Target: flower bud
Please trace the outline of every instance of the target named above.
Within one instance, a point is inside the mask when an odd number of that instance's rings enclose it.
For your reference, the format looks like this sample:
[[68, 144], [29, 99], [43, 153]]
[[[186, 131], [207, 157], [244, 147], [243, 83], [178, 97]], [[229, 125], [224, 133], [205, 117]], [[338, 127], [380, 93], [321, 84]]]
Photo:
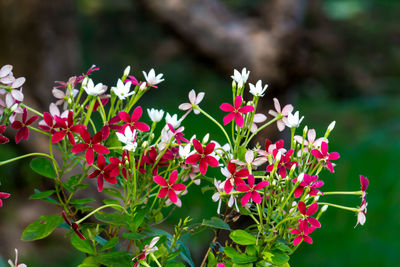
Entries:
[[233, 79], [232, 84], [232, 89], [235, 90], [236, 90], [236, 83]]
[[147, 86], [145, 82], [144, 82], [140, 85], [139, 89], [143, 91], [144, 90], [148, 87]]
[[276, 180], [273, 180], [271, 184], [273, 184], [271, 185], [275, 187], [276, 185]]
[[144, 141], [142, 144], [142, 148], [147, 148], [148, 146], [148, 141]]
[[89, 79], [87, 76], [83, 79], [82, 84], [83, 87], [87, 86], [87, 84]]
[[328, 209], [328, 205], [324, 205], [321, 209], [321, 212], [324, 212]]
[[334, 129], [336, 122], [337, 121], [333, 121], [329, 124], [328, 129], [329, 133], [330, 132]]
[[203, 137], [202, 142], [203, 144], [207, 143], [209, 139], [209, 133], [208, 133]]
[[307, 136], [306, 135], [308, 131], [308, 126], [306, 125], [303, 129], [303, 136]]
[[124, 71], [123, 76], [125, 77], [129, 75], [130, 74], [130, 70], [131, 70], [130, 66], [127, 66]]
[[288, 178], [289, 177], [292, 177], [294, 171], [297, 165], [295, 164], [293, 165], [292, 166], [290, 169]]
[[320, 196], [318, 195], [314, 197], [314, 200], [317, 201], [319, 200]]
[[304, 173], [301, 173], [297, 179], [297, 183], [299, 183], [303, 181], [304, 177]]

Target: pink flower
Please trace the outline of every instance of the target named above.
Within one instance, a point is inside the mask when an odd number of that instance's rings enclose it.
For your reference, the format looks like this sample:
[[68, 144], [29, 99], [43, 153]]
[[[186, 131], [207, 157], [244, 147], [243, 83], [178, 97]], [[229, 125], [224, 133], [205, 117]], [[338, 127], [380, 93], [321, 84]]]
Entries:
[[52, 139], [52, 143], [57, 143], [61, 141], [65, 136], [67, 136], [70, 142], [70, 143], [74, 145], [75, 143], [74, 137], [72, 133], [78, 133], [82, 130], [84, 130], [87, 128], [83, 125], [74, 125], [73, 116], [73, 112], [69, 111], [67, 119], [63, 118], [61, 118], [55, 114], [54, 119], [56, 122], [56, 126], [53, 127], [61, 128], [63, 129], [53, 134]]
[[306, 147], [315, 148], [320, 147], [323, 140], [327, 141], [327, 139], [323, 137], [316, 139], [316, 131], [313, 129], [309, 129], [307, 133], [307, 139], [304, 139], [303, 141], [303, 137], [298, 135], [294, 136], [294, 140], [301, 145], [302, 144], [304, 143], [304, 147], [303, 150], [305, 153], [308, 152], [308, 148]]
[[[318, 176], [316, 175], [311, 176], [307, 174], [304, 174], [303, 179], [295, 190], [294, 193], [295, 198], [297, 198], [301, 196], [305, 188], [309, 189], [308, 190], [308, 194], [311, 196], [316, 196], [319, 194], [323, 194], [320, 190], [316, 189], [323, 186], [325, 182], [318, 180]], [[296, 178], [291, 181], [296, 184], [298, 178]]]
[[82, 129], [79, 133], [82, 138], [84, 142], [85, 143], [80, 143], [73, 146], [71, 150], [72, 153], [79, 153], [85, 151], [86, 151], [86, 158], [88, 165], [92, 165], [94, 161], [94, 151], [95, 151], [100, 154], [108, 154], [111, 152], [103, 145], [99, 144], [102, 140], [102, 133], [100, 132], [96, 133], [92, 139], [89, 133], [86, 129]]
[[19, 250], [15, 249], [16, 257], [15, 255], [15, 260], [13, 263], [10, 258], [8, 261], [8, 262], [10, 266], [11, 267], [27, 267], [27, 265], [23, 263], [20, 263], [19, 265], [18, 260], [18, 251]]
[[176, 140], [179, 145], [183, 142], [187, 143], [190, 141], [183, 137], [184, 135], [183, 133], [184, 127], [182, 126], [175, 130], [173, 126], [169, 123], [167, 124], [171, 132], [173, 133]]
[[228, 124], [230, 122], [234, 119], [236, 124], [237, 124], [240, 128], [244, 126], [244, 119], [242, 115], [243, 114], [248, 113], [254, 111], [254, 107], [250, 105], [245, 106], [241, 107], [243, 100], [241, 96], [237, 96], [234, 102], [234, 106], [231, 106], [233, 105], [227, 103], [223, 103], [220, 107], [220, 109], [224, 111], [229, 112], [229, 114], [224, 117], [223, 121], [224, 125]]
[[274, 102], [274, 106], [276, 111], [272, 110], [269, 111], [269, 115], [270, 114], [275, 117], [282, 116], [282, 118], [278, 120], [277, 121], [277, 126], [279, 131], [283, 131], [285, 128], [286, 123], [287, 121], [287, 117], [293, 110], [293, 106], [290, 104], [286, 105], [281, 111], [281, 107], [279, 102], [278, 99], [274, 98], [273, 100]]
[[75, 222], [71, 222], [67, 217], [65, 211], [62, 211], [62, 216], [64, 220], [71, 228], [82, 240], [86, 239], [83, 235], [79, 230], [79, 226]]
[[[178, 108], [181, 110], [187, 111], [186, 115], [192, 111], [193, 107], [197, 106], [203, 99], [205, 94], [204, 92], [200, 92], [196, 97], [196, 94], [194, 90], [191, 90], [189, 93], [189, 102], [191, 103], [185, 103], [181, 104]], [[194, 113], [197, 114], [201, 113], [200, 112], [199, 110], [195, 109], [194, 108]]]
[[301, 214], [302, 214], [304, 218], [303, 221], [307, 221], [310, 225], [316, 228], [320, 228], [321, 226], [320, 222], [315, 218], [311, 217], [310, 216], [314, 214], [318, 209], [318, 203], [315, 202], [312, 204], [307, 208], [305, 203], [301, 201], [299, 201], [298, 205], [298, 209]]
[[4, 144], [9, 142], [9, 139], [3, 135], [1, 135], [5, 132], [6, 128], [6, 125], [0, 125], [0, 144]]
[[340, 158], [340, 157], [339, 153], [335, 152], [328, 153], [328, 145], [326, 142], [322, 142], [321, 145], [321, 151], [320, 151], [316, 149], [311, 150], [311, 154], [316, 158], [319, 160], [323, 160], [325, 163], [325, 165], [329, 170], [332, 174], [334, 172], [332, 162], [331, 164], [331, 160], [335, 160]]
[[355, 228], [358, 224], [363, 225], [365, 224], [366, 220], [367, 207], [368, 203], [364, 201], [363, 201], [360, 208], [358, 213], [357, 216], [357, 222], [355, 226]]
[[150, 130], [150, 127], [146, 124], [142, 122], [138, 122], [138, 121], [142, 115], [142, 109], [139, 105], [138, 107], [136, 107], [131, 116], [126, 112], [122, 111], [118, 113], [118, 115], [122, 121], [123, 121], [128, 124], [123, 125], [120, 131], [122, 133], [124, 133], [126, 127], [130, 127], [133, 133], [134, 129], [138, 129], [139, 131], [143, 131], [145, 132]]
[[28, 109], [24, 108], [22, 116], [22, 121], [15, 121], [11, 124], [11, 128], [18, 130], [17, 134], [16, 135], [15, 140], [17, 144], [22, 140], [20, 139], [28, 140], [29, 136], [29, 131], [28, 126], [30, 125], [40, 117], [36, 115], [36, 116], [31, 117], [28, 121], [27, 118], [27, 110]]
[[3, 205], [3, 203], [2, 199], [6, 199], [10, 197], [10, 194], [9, 193], [1, 192], [0, 193], [0, 207], [4, 206]]
[[227, 168], [225, 168], [221, 169], [222, 174], [227, 178], [225, 182], [224, 189], [226, 193], [230, 193], [235, 185], [237, 186], [239, 184], [244, 182], [241, 178], [249, 176], [249, 172], [247, 168], [238, 170], [236, 166], [233, 162], [229, 162]]
[[216, 144], [212, 142], [206, 145], [206, 146], [203, 151], [203, 149], [202, 145], [197, 139], [193, 139], [192, 143], [194, 147], [198, 153], [190, 156], [186, 159], [185, 163], [188, 164], [194, 164], [200, 161], [199, 165], [199, 169], [201, 173], [201, 174], [205, 175], [207, 171], [207, 166], [216, 167], [219, 165], [218, 160], [214, 157], [210, 155], [214, 150]]
[[119, 175], [120, 172], [119, 167], [119, 159], [114, 157], [110, 157], [110, 162], [112, 163], [106, 166], [106, 161], [104, 156], [100, 154], [97, 158], [97, 166], [98, 168], [94, 170], [91, 174], [89, 174], [88, 178], [93, 178], [97, 177], [97, 182], [98, 190], [100, 193], [103, 189], [104, 180], [112, 184], [116, 184], [118, 179], [114, 178]]
[[[281, 154], [281, 156], [279, 162], [277, 166], [278, 172], [282, 178], [286, 177], [287, 173], [287, 170], [285, 169], [289, 169], [294, 165], [298, 165], [298, 163], [296, 162], [290, 162], [290, 158], [294, 151], [295, 150], [291, 149], [285, 154]], [[267, 172], [272, 172], [273, 168], [274, 168], [274, 164], [270, 164], [272, 165], [268, 165], [266, 169]], [[276, 157], [279, 151], [277, 150], [279, 149], [275, 149], [274, 151], [273, 149], [273, 156], [276, 160]]]
[[363, 199], [365, 198], [367, 187], [368, 189], [369, 183], [369, 179], [368, 181], [367, 177], [365, 177], [362, 175], [360, 175], [360, 178], [361, 190], [363, 193]]
[[100, 68], [96, 67], [97, 66], [93, 64], [88, 70], [86, 74], [82, 74], [82, 75], [77, 77], [75, 83], [76, 84], [82, 81], [85, 77], [89, 76], [92, 72], [100, 70], [98, 69]]
[[254, 116], [250, 131], [253, 133], [258, 129], [258, 125], [257, 127], [256, 123], [260, 123], [264, 122], [267, 118], [268, 117], [261, 113], [256, 113]]
[[267, 181], [263, 181], [259, 183], [256, 185], [254, 184], [255, 180], [254, 175], [249, 175], [248, 178], [248, 186], [244, 183], [239, 183], [237, 186], [237, 190], [240, 192], [246, 192], [246, 194], [242, 197], [241, 202], [242, 206], [245, 206], [249, 201], [251, 199], [256, 203], [261, 203], [262, 198], [261, 195], [255, 190], [260, 190], [267, 186], [268, 186], [269, 182]]
[[302, 242], [303, 240], [308, 243], [312, 245], [313, 241], [309, 235], [311, 233], [315, 230], [315, 228], [311, 226], [310, 228], [306, 222], [307, 221], [299, 220], [299, 224], [297, 229], [293, 229], [289, 232], [298, 236], [293, 240], [293, 245], [296, 246]]
[[131, 84], [137, 86], [135, 85], [139, 85], [139, 83], [137, 79], [132, 75], [129, 75], [124, 81], [124, 83], [131, 82]]
[[182, 191], [186, 189], [186, 186], [183, 184], [174, 184], [176, 181], [178, 177], [178, 171], [174, 170], [170, 175], [168, 182], [162, 177], [160, 176], [154, 176], [153, 179], [156, 183], [162, 187], [159, 192], [158, 197], [160, 198], [164, 198], [168, 193], [168, 197], [171, 202], [176, 203], [177, 203], [178, 199], [176, 192]]
[[161, 238], [157, 236], [151, 240], [151, 241], [149, 245], [145, 245], [144, 249], [142, 251], [139, 255], [133, 258], [132, 261], [136, 259], [137, 257], [138, 261], [132, 266], [134, 267], [138, 266], [139, 262], [139, 260], [145, 260], [148, 255], [149, 254], [158, 250], [158, 248], [159, 247], [155, 246], [158, 241]]

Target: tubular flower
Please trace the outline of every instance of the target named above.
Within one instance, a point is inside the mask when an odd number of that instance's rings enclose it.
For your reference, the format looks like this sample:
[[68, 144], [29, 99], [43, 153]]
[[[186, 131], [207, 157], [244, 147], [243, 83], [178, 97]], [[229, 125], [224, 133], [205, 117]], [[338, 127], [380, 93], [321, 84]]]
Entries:
[[164, 198], [167, 194], [169, 199], [172, 203], [177, 203], [178, 199], [176, 192], [182, 191], [186, 189], [186, 186], [183, 184], [174, 184], [176, 181], [178, 177], [178, 171], [174, 170], [170, 175], [168, 182], [162, 177], [160, 176], [154, 176], [153, 179], [157, 184], [161, 186], [161, 188], [158, 195], [159, 198]]
[[78, 133], [81, 131], [86, 129], [87, 128], [83, 125], [74, 125], [73, 116], [73, 112], [69, 111], [67, 119], [61, 118], [55, 114], [54, 118], [56, 122], [56, 128], [60, 128], [63, 129], [53, 134], [51, 141], [54, 143], [58, 143], [60, 141], [67, 135], [68, 138], [71, 144], [75, 145], [75, 142], [74, 137], [72, 133]]
[[94, 161], [94, 151], [95, 151], [99, 154], [108, 154], [111, 152], [103, 145], [99, 144], [102, 140], [102, 133], [100, 132], [96, 133], [92, 139], [89, 133], [86, 129], [84, 129], [79, 132], [84, 142], [85, 143], [80, 143], [73, 146], [71, 150], [72, 153], [79, 153], [85, 151], [86, 151], [86, 158], [88, 165], [92, 165]]
[[326, 142], [322, 142], [321, 145], [321, 151], [320, 151], [317, 149], [315, 149], [311, 150], [311, 154], [320, 161], [321, 160], [323, 160], [325, 163], [325, 168], [326, 166], [331, 173], [333, 173], [334, 172], [333, 165], [331, 162], [331, 160], [335, 160], [340, 158], [340, 157], [339, 153], [335, 152], [328, 153], [328, 145]]
[[285, 128], [286, 123], [287, 121], [287, 117], [293, 110], [293, 106], [289, 104], [287, 105], [286, 105], [282, 110], [278, 99], [275, 98], [273, 99], [274, 103], [275, 110], [269, 110], [269, 114], [270, 114], [275, 117], [282, 116], [282, 118], [278, 120], [277, 121], [277, 126], [279, 131], [283, 131]]
[[89, 174], [88, 178], [93, 178], [97, 177], [97, 182], [98, 190], [100, 193], [103, 189], [104, 180], [112, 184], [116, 184], [118, 179], [114, 178], [120, 173], [119, 168], [119, 159], [117, 158], [110, 157], [112, 158], [110, 158], [111, 164], [110, 164], [106, 166], [106, 161], [104, 156], [100, 154], [97, 158], [97, 165], [98, 169], [94, 170], [91, 174]]
[[293, 240], [293, 245], [296, 246], [302, 242], [303, 240], [308, 243], [312, 245], [313, 241], [309, 235], [311, 233], [315, 230], [315, 228], [311, 226], [310, 228], [305, 221], [299, 220], [299, 223], [298, 228], [294, 229], [293, 229], [289, 232], [298, 236]]
[[228, 167], [226, 168], [221, 169], [222, 174], [227, 178], [224, 185], [224, 189], [226, 193], [230, 193], [235, 185], [237, 186], [239, 184], [244, 182], [241, 178], [249, 176], [249, 172], [247, 168], [237, 170], [236, 164], [231, 161], [231, 162], [228, 163]]
[[10, 197], [10, 194], [9, 193], [1, 192], [0, 193], [0, 207], [4, 206], [3, 205], [3, 203], [2, 199], [6, 199]]
[[310, 225], [316, 228], [320, 228], [321, 226], [320, 222], [315, 218], [311, 217], [310, 216], [317, 212], [318, 208], [318, 203], [315, 202], [312, 204], [307, 208], [305, 203], [301, 201], [299, 201], [298, 205], [298, 209], [301, 214], [302, 214], [304, 218], [303, 221], [307, 221]]
[[164, 115], [164, 110], [159, 110], [152, 108], [151, 109], [147, 109], [148, 116], [149, 116], [152, 122], [160, 122], [162, 119]]
[[[309, 189], [308, 190], [308, 194], [311, 196], [316, 196], [319, 194], [323, 195], [323, 193], [319, 190], [317, 188], [321, 187], [325, 184], [324, 183], [323, 181], [318, 180], [318, 176], [316, 175], [311, 176], [305, 173], [302, 179], [302, 180], [296, 189], [295, 188], [294, 194], [295, 198], [297, 198], [301, 196], [305, 188]], [[292, 182], [296, 183], [300, 177], [292, 180]]]
[[244, 183], [239, 183], [237, 186], [237, 191], [242, 192], [246, 192], [246, 194], [242, 197], [241, 202], [242, 206], [245, 206], [249, 201], [251, 199], [256, 203], [261, 203], [262, 198], [261, 195], [255, 190], [260, 190], [267, 186], [268, 186], [269, 182], [267, 181], [263, 181], [259, 183], [256, 185], [254, 184], [255, 180], [254, 175], [249, 175], [248, 178], [248, 186]]
[[229, 112], [229, 114], [224, 117], [223, 121], [224, 125], [228, 124], [230, 122], [234, 119], [236, 124], [241, 128], [244, 126], [244, 119], [242, 114], [248, 113], [253, 111], [254, 107], [250, 105], [245, 106], [241, 107], [243, 100], [241, 96], [237, 96], [234, 102], [234, 106], [231, 106], [233, 105], [227, 103], [223, 103], [220, 107], [220, 109], [224, 111]]
[[22, 121], [18, 121], [16, 120], [11, 124], [11, 128], [18, 130], [17, 134], [16, 135], [15, 140], [17, 144], [22, 140], [20, 139], [28, 140], [29, 136], [29, 131], [28, 126], [32, 124], [34, 122], [40, 117], [38, 115], [31, 117], [28, 121], [27, 116], [27, 110], [28, 109], [24, 108], [22, 116]]
[[126, 112], [122, 111], [118, 113], [118, 115], [123, 122], [127, 123], [123, 125], [120, 131], [120, 132], [124, 132], [126, 127], [130, 127], [133, 133], [134, 129], [138, 129], [139, 131], [143, 131], [145, 132], [150, 130], [150, 127], [146, 124], [142, 122], [138, 122], [138, 121], [142, 115], [142, 109], [139, 105], [138, 107], [136, 107], [131, 116]]
[[207, 171], [207, 166], [216, 167], [219, 165], [218, 160], [214, 157], [210, 155], [214, 150], [215, 146], [215, 143], [211, 142], [212, 143], [207, 144], [203, 151], [203, 145], [196, 139], [192, 139], [194, 140], [192, 142], [194, 147], [198, 153], [192, 155], [187, 158], [185, 162], [187, 164], [195, 164], [199, 161], [200, 161], [199, 165], [199, 169], [202, 174], [205, 175]]

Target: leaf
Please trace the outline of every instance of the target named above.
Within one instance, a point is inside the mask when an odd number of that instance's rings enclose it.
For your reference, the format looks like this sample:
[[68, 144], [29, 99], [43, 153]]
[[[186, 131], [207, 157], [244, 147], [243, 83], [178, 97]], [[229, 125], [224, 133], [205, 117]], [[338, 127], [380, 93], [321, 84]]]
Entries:
[[179, 244], [179, 245], [182, 250], [180, 255], [184, 261], [188, 263], [191, 267], [193, 267], [195, 266], [191, 256], [190, 251], [186, 245], [185, 247], [185, 245], [182, 241], [178, 241], [177, 244]]
[[131, 233], [123, 233], [123, 237], [127, 239], [136, 240], [140, 240], [146, 238], [146, 236], [142, 234], [138, 233], [133, 233], [133, 232]]
[[257, 261], [258, 258], [255, 256], [249, 256], [245, 254], [242, 254], [236, 251], [234, 248], [230, 247], [225, 247], [224, 250], [225, 255], [232, 259], [233, 263], [241, 264], [245, 264], [250, 263]]
[[104, 254], [99, 255], [96, 257], [96, 261], [108, 267], [121, 267], [132, 266], [132, 258], [127, 252], [119, 251], [114, 251], [116, 252], [111, 252]]
[[82, 199], [75, 199], [70, 201], [70, 204], [84, 204], [92, 202], [93, 202], [97, 201], [93, 198], [84, 198]]
[[217, 217], [212, 217], [210, 220], [204, 219], [202, 223], [202, 225], [203, 225], [214, 228], [222, 229], [227, 230], [231, 230], [230, 226], [225, 222], [221, 219]]
[[87, 239], [80, 239], [78, 235], [74, 234], [71, 237], [70, 241], [73, 246], [78, 250], [82, 252], [90, 254], [94, 254], [94, 249]]
[[285, 244], [282, 242], [279, 241], [275, 243], [274, 247], [279, 250], [283, 252], [290, 253], [291, 253], [291, 251], [290, 247]]
[[236, 230], [230, 233], [230, 238], [236, 243], [242, 245], [252, 245], [256, 244], [257, 240], [254, 236], [250, 234], [243, 230], [239, 230], [241, 229], [237, 230]]
[[39, 157], [32, 160], [31, 159], [30, 165], [31, 169], [37, 173], [48, 178], [56, 179], [56, 173], [50, 159], [42, 157]]
[[105, 250], [114, 248], [118, 243], [119, 239], [118, 237], [115, 237], [107, 241], [107, 243], [105, 243], [105, 244], [101, 249], [100, 251], [104, 251]]
[[148, 207], [143, 209], [137, 206], [136, 211], [133, 217], [130, 217], [128, 222], [131, 232], [136, 232], [143, 222], [148, 211]]
[[94, 257], [89, 257], [85, 258], [83, 262], [79, 265], [77, 266], [80, 267], [97, 267], [101, 266], [99, 265]]
[[173, 260], [175, 258], [181, 253], [181, 249], [180, 248], [178, 249], [173, 252], [168, 254], [167, 260], [170, 261], [168, 260]]
[[286, 264], [289, 260], [290, 259], [289, 256], [282, 252], [278, 250], [270, 250], [272, 251], [267, 251], [263, 252], [264, 259], [266, 259], [270, 261], [270, 263], [272, 263], [276, 265], [282, 265]]
[[208, 255], [207, 267], [213, 267], [217, 265], [217, 260], [212, 252], [210, 250], [210, 253]]
[[254, 266], [253, 263], [243, 264], [237, 264], [235, 263], [231, 266], [234, 267], [253, 267]]
[[24, 231], [22, 235], [21, 240], [26, 241], [31, 241], [45, 238], [46, 237], [52, 233], [55, 228], [63, 222], [63, 220], [61, 216], [57, 215], [52, 215], [50, 216], [42, 216], [36, 221], [27, 226]]
[[165, 267], [184, 267], [186, 266], [182, 263], [178, 262], [170, 262], [168, 263], [167, 263]]
[[48, 197], [52, 195], [55, 191], [56, 190], [52, 190], [41, 192], [37, 189], [34, 190], [35, 193], [28, 198], [31, 199], [43, 199]]
[[103, 191], [102, 192], [107, 194], [111, 196], [119, 198], [123, 200], [123, 198], [120, 192], [114, 188], [103, 188]]
[[121, 226], [125, 226], [126, 224], [124, 215], [123, 215], [119, 213], [112, 213], [98, 212], [95, 214], [95, 218], [99, 220], [108, 224], [118, 225]]

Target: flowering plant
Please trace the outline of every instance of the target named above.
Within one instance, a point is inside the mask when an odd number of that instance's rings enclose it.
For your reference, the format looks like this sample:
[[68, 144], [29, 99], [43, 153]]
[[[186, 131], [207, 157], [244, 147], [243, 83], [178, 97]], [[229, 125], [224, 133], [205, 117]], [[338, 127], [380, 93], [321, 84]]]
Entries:
[[[15, 141], [28, 140], [30, 131], [37, 131], [49, 139], [49, 153], [31, 153], [1, 162], [1, 166], [16, 160], [35, 156], [30, 165], [33, 171], [53, 180], [55, 189], [43, 192], [36, 190], [31, 199], [41, 199], [59, 207], [61, 213], [42, 216], [28, 226], [22, 234], [22, 240], [31, 241], [48, 237], [56, 227], [64, 228], [72, 246], [88, 256], [80, 266], [175, 266], [194, 265], [188, 248], [181, 239], [185, 235], [192, 235], [209, 227], [216, 233], [200, 266], [288, 266], [289, 256], [304, 242], [312, 244], [311, 233], [321, 226], [319, 219], [329, 206], [352, 211], [357, 215], [357, 224], [364, 224], [367, 204], [366, 193], [369, 182], [366, 177], [360, 176], [361, 190], [349, 192], [322, 192], [324, 182], [322, 171], [327, 170], [332, 173], [340, 153], [329, 151], [328, 138], [335, 125], [331, 123], [324, 135], [317, 139], [316, 131], [305, 126], [299, 136], [295, 134], [303, 119], [291, 104], [282, 107], [277, 99], [273, 99], [275, 110], [269, 110], [270, 120], [264, 114], [256, 113], [259, 99], [264, 96], [267, 86], [258, 81], [255, 85], [249, 84], [249, 92], [253, 97], [251, 101], [244, 101], [244, 92], [249, 73], [246, 69], [234, 72], [232, 87], [232, 103], [222, 103], [219, 108], [227, 114], [222, 118], [214, 118], [198, 106], [206, 94], [189, 91], [189, 102], [178, 107], [185, 112], [182, 116], [167, 114], [165, 125], [162, 121], [164, 110], [147, 109], [152, 125], [143, 122], [143, 109], [137, 104], [143, 94], [163, 81], [161, 73], [157, 75], [153, 69], [148, 73], [143, 72], [146, 81], [139, 82], [127, 68], [110, 92], [102, 83], [95, 84], [90, 75], [98, 67], [92, 66], [86, 74], [71, 78], [66, 82], [58, 82], [59, 86], [53, 89], [53, 94], [58, 100], [50, 105], [49, 110], [42, 113], [24, 104], [22, 89], [25, 78], [14, 78], [10, 64], [0, 68], [0, 94], [5, 98], [0, 100], [0, 143], [5, 144], [10, 140], [3, 134], [8, 126], [16, 130]], [[215, 216], [197, 222], [188, 217], [179, 221], [173, 234], [157, 228], [176, 208], [182, 207], [192, 186], [201, 186], [204, 192], [213, 190], [212, 200], [219, 203]], [[201, 140], [196, 137], [185, 138], [183, 122], [192, 113], [204, 115], [222, 131], [226, 144], [222, 145], [206, 136]], [[282, 139], [272, 143], [268, 138], [263, 145], [257, 144], [250, 149], [254, 137], [266, 127], [275, 124], [281, 132], [287, 127], [291, 133], [290, 143], [286, 148]], [[357, 195], [361, 197], [361, 207], [348, 207], [319, 200], [334, 194]], [[82, 193], [91, 185], [86, 183], [93, 178], [105, 204], [97, 203], [94, 198], [82, 198]], [[245, 229], [231, 229], [232, 224], [241, 216], [248, 217], [251, 222]], [[222, 244], [218, 238], [222, 231], [228, 231], [230, 239]], [[219, 168], [221, 174], [214, 178], [208, 176], [209, 168]], [[0, 207], [11, 194], [0, 192]], [[222, 125], [230, 124], [229, 131]]]

